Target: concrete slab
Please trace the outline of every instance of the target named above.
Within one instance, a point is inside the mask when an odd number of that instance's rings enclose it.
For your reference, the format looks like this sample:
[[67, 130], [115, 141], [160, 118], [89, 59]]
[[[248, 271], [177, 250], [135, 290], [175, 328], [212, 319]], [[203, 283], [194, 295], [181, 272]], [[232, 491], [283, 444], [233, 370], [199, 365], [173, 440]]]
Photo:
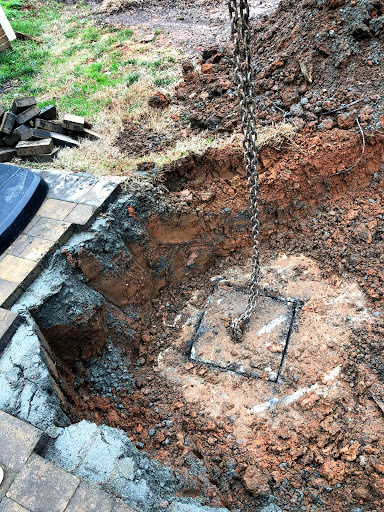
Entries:
[[[0, 306], [8, 307], [8, 299], [13, 299], [17, 300], [17, 299], [21, 294], [23, 290], [20, 288], [19, 283], [16, 283], [0, 278]], [[3, 261], [6, 255], [1, 255], [4, 256], [0, 261], [1, 262]]]
[[0, 461], [9, 468], [14, 471], [19, 471], [23, 466], [43, 436], [43, 432], [35, 427], [0, 410]]
[[78, 176], [76, 182], [71, 185], [67, 187], [65, 192], [60, 199], [76, 203], [81, 203], [83, 199], [93, 187], [97, 184], [98, 180], [97, 178], [89, 178]]
[[96, 184], [87, 194], [81, 201], [82, 204], [97, 206], [103, 204], [105, 200], [109, 197], [116, 188], [117, 187], [116, 183], [112, 183], [108, 180], [104, 179], [100, 179]]
[[222, 369], [271, 381], [276, 381], [285, 349], [293, 315], [293, 303], [265, 296], [259, 297], [257, 310], [252, 317], [240, 343], [233, 341], [228, 330], [230, 315], [237, 316], [244, 310], [247, 304], [247, 290], [243, 288], [236, 289], [230, 286], [224, 285], [218, 287], [209, 299], [206, 307], [206, 311], [198, 328], [190, 356], [193, 361], [209, 364]]
[[28, 245], [22, 252], [19, 256], [25, 259], [37, 262], [41, 261], [44, 256], [49, 253], [51, 249], [55, 246], [55, 241], [44, 239], [34, 237]]
[[63, 512], [67, 506], [69, 502], [80, 482], [78, 478], [66, 472], [38, 455], [33, 454], [18, 475], [7, 493], [7, 497], [15, 501], [32, 512]]
[[53, 241], [59, 240], [62, 235], [67, 232], [71, 225], [67, 222], [41, 217], [38, 221], [28, 232], [29, 236], [37, 237]]
[[20, 234], [17, 238], [9, 247], [5, 252], [14, 256], [20, 256], [21, 254], [28, 246], [33, 240], [33, 237], [30, 237], [26, 235]]
[[92, 218], [96, 210], [96, 207], [89, 205], [77, 204], [73, 210], [64, 220], [73, 224], [80, 225], [86, 225]]
[[36, 269], [36, 262], [13, 256], [7, 253], [4, 259], [0, 263], [0, 279], [1, 279], [16, 283], [20, 283], [30, 274]]

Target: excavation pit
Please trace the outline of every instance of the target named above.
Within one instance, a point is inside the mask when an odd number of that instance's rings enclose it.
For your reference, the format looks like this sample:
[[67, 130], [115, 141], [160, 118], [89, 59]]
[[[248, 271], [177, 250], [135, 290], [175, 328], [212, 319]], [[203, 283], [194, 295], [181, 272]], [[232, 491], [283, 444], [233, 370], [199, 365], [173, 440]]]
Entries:
[[229, 284], [219, 285], [208, 300], [191, 349], [190, 360], [220, 369], [230, 371], [247, 376], [276, 382], [283, 362], [294, 320], [297, 301], [269, 296], [262, 292], [257, 301], [257, 307], [244, 331], [241, 341], [237, 342], [231, 337], [228, 328], [231, 316], [236, 317], [244, 311], [247, 305], [248, 296], [246, 288], [234, 288]]
[[[379, 324], [382, 320], [380, 305], [374, 306], [371, 298], [379, 295], [383, 228], [378, 216], [382, 214], [383, 153], [381, 143], [366, 145], [371, 164], [347, 179], [335, 176], [330, 186], [325, 176], [330, 170], [323, 163], [338, 160], [340, 148], [329, 135], [322, 135], [323, 143], [316, 158], [281, 155], [267, 150], [261, 153], [261, 245], [261, 288], [266, 290], [264, 316], [257, 331], [275, 319], [264, 355], [270, 358], [260, 368], [252, 368], [241, 343], [234, 346], [219, 344], [220, 353], [196, 350], [205, 339], [195, 337], [209, 319], [209, 301], [220, 290], [241, 294], [231, 298], [239, 312], [245, 306], [251, 259], [250, 223], [241, 149], [207, 153], [200, 161], [185, 162], [163, 178], [166, 189], [139, 185], [129, 190], [85, 233], [78, 234], [53, 257], [50, 267], [21, 299], [19, 312], [28, 309], [43, 333], [54, 360], [52, 372], [58, 372], [57, 385], [66, 399], [67, 425], [57, 411], [56, 425], [63, 429], [49, 454], [67, 453], [78, 424], [85, 419], [89, 429], [112, 427], [126, 432], [138, 458], [147, 456], [189, 478], [186, 486], [175, 491], [183, 499], [198, 497], [206, 505], [242, 511], [262, 511], [272, 494], [284, 512], [311, 506], [313, 494], [319, 495], [328, 511], [341, 512], [354, 508], [345, 505], [346, 496], [357, 507], [361, 495], [372, 493], [371, 508], [380, 511], [384, 478], [374, 470], [383, 449], [384, 429], [381, 410], [370, 397], [375, 378], [372, 367], [383, 368]], [[120, 488], [120, 475], [113, 492], [122, 493], [133, 507], [150, 512], [160, 503], [173, 501], [167, 484], [162, 487], [141, 469], [134, 481], [143, 491], [143, 477], [154, 496], [135, 503], [139, 496]], [[36, 415], [44, 408], [35, 406], [39, 393], [26, 412]], [[352, 135], [342, 151], [359, 149]], [[14, 411], [23, 410], [23, 395], [16, 395]], [[16, 372], [34, 362], [25, 356]], [[241, 373], [229, 365], [241, 362], [247, 373]], [[269, 381], [268, 365], [279, 377]], [[110, 486], [108, 478], [97, 476], [97, 481]], [[35, 369], [27, 367], [27, 385]], [[10, 372], [10, 382], [22, 379]], [[380, 404], [384, 396], [374, 395]]]

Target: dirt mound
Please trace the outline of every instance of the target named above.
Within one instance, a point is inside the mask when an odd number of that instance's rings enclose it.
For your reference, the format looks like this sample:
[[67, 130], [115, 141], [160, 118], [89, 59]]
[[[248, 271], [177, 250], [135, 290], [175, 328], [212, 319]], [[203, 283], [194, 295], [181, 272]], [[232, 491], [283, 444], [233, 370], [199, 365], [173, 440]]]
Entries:
[[[380, 77], [381, 61], [384, 48], [384, 10], [381, 2], [341, 0], [286, 0], [281, 3], [275, 14], [254, 27], [253, 50], [255, 68], [257, 117], [261, 126], [289, 119], [300, 128], [328, 130], [337, 123], [340, 128], [349, 129], [356, 124], [356, 115], [369, 130], [381, 127], [384, 121], [384, 86]], [[211, 129], [217, 131], [232, 131], [239, 123], [233, 76], [233, 65], [229, 49], [210, 48], [202, 53], [201, 72], [191, 67], [187, 62], [184, 66], [184, 81], [177, 90], [177, 99], [187, 106], [192, 127], [198, 129]], [[352, 103], [350, 107], [334, 112], [329, 112]]]
[[170, 146], [173, 141], [172, 136], [160, 133], [140, 125], [125, 121], [122, 131], [116, 140], [116, 144], [129, 156], [140, 157], [154, 151], [160, 151]]

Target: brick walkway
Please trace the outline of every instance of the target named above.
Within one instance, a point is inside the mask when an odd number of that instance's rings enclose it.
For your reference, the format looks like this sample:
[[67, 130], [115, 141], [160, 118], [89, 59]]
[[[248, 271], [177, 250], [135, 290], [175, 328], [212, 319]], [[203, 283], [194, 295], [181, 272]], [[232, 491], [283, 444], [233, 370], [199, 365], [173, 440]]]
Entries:
[[124, 179], [116, 176], [99, 179], [90, 175], [36, 170], [49, 186], [47, 198], [29, 224], [13, 243], [0, 257], [0, 307], [8, 309], [40, 273], [47, 258], [59, 247], [69, 239], [75, 230], [87, 228], [98, 214], [111, 200]]
[[[0, 258], [0, 354], [4, 350], [20, 324], [18, 315], [8, 310], [11, 306], [40, 273], [48, 257], [58, 248], [71, 237], [75, 230], [86, 229], [100, 212], [111, 200], [119, 188], [122, 178], [115, 177], [99, 179], [89, 175], [41, 171], [37, 171], [49, 185], [48, 195], [41, 207], [26, 228]], [[39, 429], [0, 410], [0, 465], [4, 472], [4, 478], [0, 486], [0, 512], [63, 512], [133, 512], [132, 508], [98, 488], [94, 487], [43, 458], [39, 454], [49, 438]]]
[[44, 448], [48, 438], [41, 430], [0, 410], [0, 465], [4, 472], [4, 478], [0, 486], [0, 512], [101, 512], [135, 512], [132, 508], [116, 498], [110, 496], [102, 490], [83, 481], [37, 454]]

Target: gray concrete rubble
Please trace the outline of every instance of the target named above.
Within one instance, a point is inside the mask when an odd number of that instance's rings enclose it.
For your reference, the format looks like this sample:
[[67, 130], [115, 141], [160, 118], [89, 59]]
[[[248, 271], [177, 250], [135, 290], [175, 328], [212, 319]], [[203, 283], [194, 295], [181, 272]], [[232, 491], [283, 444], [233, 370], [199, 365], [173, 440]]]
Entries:
[[49, 434], [53, 434], [58, 426], [64, 427], [71, 423], [61, 407], [64, 403], [64, 399], [60, 390], [53, 377], [54, 367], [47, 352], [32, 325], [25, 324], [20, 326], [0, 359], [0, 408], [5, 411], [40, 428]]

